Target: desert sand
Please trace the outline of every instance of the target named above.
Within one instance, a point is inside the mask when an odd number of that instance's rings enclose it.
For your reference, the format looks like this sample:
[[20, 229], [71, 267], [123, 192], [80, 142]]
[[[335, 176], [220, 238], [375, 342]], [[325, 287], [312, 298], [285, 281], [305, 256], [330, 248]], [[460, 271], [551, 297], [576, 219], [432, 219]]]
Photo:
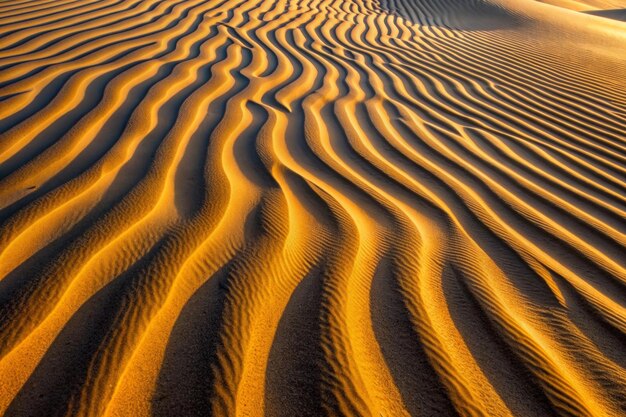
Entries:
[[624, 0], [128, 0], [0, 0], [0, 416], [385, 416], [625, 416], [626, 410], [626, 29]]

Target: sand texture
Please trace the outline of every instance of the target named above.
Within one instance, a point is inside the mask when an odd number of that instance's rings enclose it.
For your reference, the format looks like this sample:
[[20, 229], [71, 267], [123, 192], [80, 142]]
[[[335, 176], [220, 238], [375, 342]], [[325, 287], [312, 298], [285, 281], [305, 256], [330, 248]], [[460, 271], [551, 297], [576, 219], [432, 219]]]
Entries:
[[615, 417], [626, 416], [626, 22], [620, 21], [626, 0], [83, 0], [0, 0], [0, 415], [24, 417], [98, 416], [377, 417], [518, 416], [522, 417], [577, 416]]

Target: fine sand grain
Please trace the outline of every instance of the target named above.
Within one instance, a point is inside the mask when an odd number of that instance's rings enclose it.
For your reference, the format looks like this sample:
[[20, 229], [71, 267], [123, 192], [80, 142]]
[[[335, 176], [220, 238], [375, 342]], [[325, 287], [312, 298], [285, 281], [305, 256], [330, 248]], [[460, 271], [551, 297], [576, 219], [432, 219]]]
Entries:
[[0, 416], [67, 416], [383, 416], [582, 416], [615, 417], [626, 415], [626, 22], [620, 21], [626, 0], [123, 0], [0, 0]]

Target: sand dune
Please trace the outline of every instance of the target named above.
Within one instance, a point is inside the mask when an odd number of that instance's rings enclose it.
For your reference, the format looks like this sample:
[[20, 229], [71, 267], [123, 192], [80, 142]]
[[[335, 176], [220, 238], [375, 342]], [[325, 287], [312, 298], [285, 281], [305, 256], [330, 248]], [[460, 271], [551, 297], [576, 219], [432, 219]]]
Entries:
[[580, 0], [549, 4], [521, 0], [1, 0], [0, 13], [0, 414], [11, 416], [621, 416], [626, 412], [626, 23], [578, 11], [626, 8], [621, 0]]

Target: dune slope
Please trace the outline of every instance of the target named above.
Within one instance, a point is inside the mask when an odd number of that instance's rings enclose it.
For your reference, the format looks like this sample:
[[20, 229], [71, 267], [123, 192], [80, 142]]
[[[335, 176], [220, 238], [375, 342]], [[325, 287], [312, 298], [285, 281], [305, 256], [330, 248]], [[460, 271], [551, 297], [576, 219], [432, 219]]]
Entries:
[[0, 415], [13, 416], [618, 416], [626, 413], [626, 23], [526, 0], [0, 0]]

